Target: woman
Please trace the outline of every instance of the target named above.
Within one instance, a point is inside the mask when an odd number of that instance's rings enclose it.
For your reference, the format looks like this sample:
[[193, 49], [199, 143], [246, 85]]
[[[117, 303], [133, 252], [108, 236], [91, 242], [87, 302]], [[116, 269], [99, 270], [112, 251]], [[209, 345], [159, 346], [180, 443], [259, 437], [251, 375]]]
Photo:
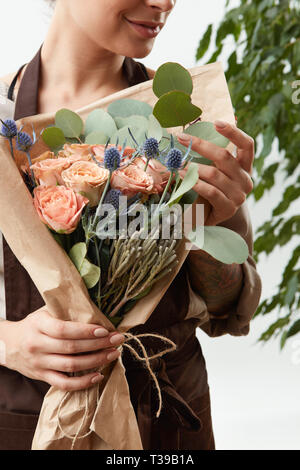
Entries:
[[[211, 420], [209, 390], [204, 358], [195, 332], [198, 325], [212, 337], [224, 334], [245, 335], [249, 330], [249, 322], [257, 307], [261, 293], [261, 283], [252, 254], [252, 228], [245, 200], [252, 189], [251, 174], [254, 155], [253, 139], [234, 126], [218, 121], [217, 130], [232, 141], [239, 148], [236, 159], [229, 152], [210, 143], [193, 138], [193, 149], [214, 162], [213, 166], [199, 165], [199, 180], [194, 189], [212, 205], [207, 225], [218, 224], [236, 231], [246, 240], [251, 255], [243, 265], [219, 263], [201, 250], [191, 252], [181, 270], [146, 324], [132, 329], [131, 333], [157, 332], [177, 342], [177, 350], [152, 362], [162, 390], [163, 408], [160, 418], [155, 419], [156, 395], [147, 372], [134, 361], [125, 350], [123, 357], [132, 401], [136, 414], [144, 449], [215, 449]], [[53, 17], [45, 41], [33, 60], [17, 73], [1, 78], [9, 87], [8, 97], [16, 99], [14, 119], [39, 113], [52, 112], [63, 107], [74, 110], [107, 95], [153, 77], [154, 72], [131, 58], [142, 58], [150, 53], [156, 36], [164, 25], [175, 4], [173, 0], [57, 0]], [[51, 317], [43, 306], [43, 301], [30, 278], [16, 259], [3, 238], [6, 309], [6, 320], [0, 322], [0, 343], [2, 347], [0, 375], [0, 449], [29, 449], [43, 398], [51, 384], [62, 390], [78, 390], [93, 386], [103, 378], [100, 374], [88, 373], [79, 377], [70, 377], [64, 373], [91, 369], [115, 360], [120, 352], [116, 349], [124, 340], [123, 334], [110, 334], [102, 327], [58, 320]], [[150, 351], [160, 347], [154, 340], [144, 343]], [[189, 145], [182, 135], [182, 145]]]

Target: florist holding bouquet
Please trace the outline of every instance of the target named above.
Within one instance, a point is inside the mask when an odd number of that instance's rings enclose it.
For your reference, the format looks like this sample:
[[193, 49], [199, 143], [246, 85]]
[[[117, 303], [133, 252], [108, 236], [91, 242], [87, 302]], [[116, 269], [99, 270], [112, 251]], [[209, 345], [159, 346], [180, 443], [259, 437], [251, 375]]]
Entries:
[[[211, 419], [209, 389], [205, 364], [200, 345], [196, 337], [197, 322], [189, 313], [192, 304], [204, 318], [200, 326], [209, 336], [219, 336], [228, 333], [235, 336], [246, 335], [249, 330], [249, 323], [257, 308], [261, 293], [261, 283], [252, 254], [253, 246], [251, 222], [245, 200], [253, 186], [251, 179], [254, 150], [254, 140], [232, 124], [218, 121], [214, 123], [217, 131], [231, 141], [237, 148], [236, 159], [229, 151], [193, 136], [192, 149], [213, 162], [211, 166], [199, 164], [199, 179], [193, 190], [205, 199], [210, 210], [205, 225], [219, 225], [235, 231], [243, 237], [249, 247], [249, 258], [242, 264], [223, 264], [201, 250], [191, 251], [179, 273], [147, 322], [134, 328], [134, 333], [156, 332], [173, 339], [178, 349], [151, 364], [160, 382], [164, 403], [160, 419], [155, 419], [153, 411], [155, 407], [152, 385], [143, 367], [139, 367], [125, 352], [123, 360], [144, 449], [166, 449], [213, 450], [215, 446]], [[76, 109], [100, 98], [153, 78], [154, 72], [132, 58], [144, 58], [151, 52], [155, 39], [175, 5], [175, 0], [56, 0], [54, 14], [44, 42], [34, 58], [16, 73], [0, 79], [0, 92], [15, 102], [14, 119], [51, 112], [61, 107]], [[79, 376], [70, 376], [65, 373], [85, 371], [114, 361], [120, 353], [117, 348], [124, 340], [124, 335], [110, 332], [97, 325], [54, 319], [44, 307], [44, 302], [31, 279], [1, 235], [3, 243], [3, 264], [0, 268], [2, 319], [0, 326], [0, 363], [0, 450], [30, 449], [43, 398], [51, 385], [65, 391], [82, 390], [93, 386], [103, 378], [101, 374], [89, 373]], [[188, 148], [190, 137], [183, 135], [177, 138], [181, 144]], [[182, 169], [180, 174], [184, 176], [186, 169]]]

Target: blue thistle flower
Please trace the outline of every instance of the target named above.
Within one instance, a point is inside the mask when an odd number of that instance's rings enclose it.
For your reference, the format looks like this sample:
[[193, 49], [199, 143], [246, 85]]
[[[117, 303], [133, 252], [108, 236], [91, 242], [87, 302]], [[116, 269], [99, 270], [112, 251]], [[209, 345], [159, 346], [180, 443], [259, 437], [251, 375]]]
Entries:
[[16, 140], [16, 144], [17, 148], [19, 151], [28, 152], [31, 147], [33, 144], [33, 142], [30, 136], [30, 135], [25, 132], [18, 132], [17, 135]]
[[166, 163], [167, 167], [170, 171], [174, 171], [179, 169], [182, 166], [183, 156], [182, 152], [178, 149], [174, 148], [172, 148], [167, 155], [166, 159]]
[[143, 146], [143, 150], [146, 155], [148, 158], [152, 158], [156, 157], [159, 153], [159, 145], [158, 141], [154, 138], [151, 137], [146, 140]]
[[10, 119], [6, 119], [8, 120], [2, 121], [2, 124], [1, 133], [4, 137], [9, 138], [14, 138], [17, 134], [17, 126], [15, 121]]
[[105, 150], [104, 157], [104, 162], [105, 168], [106, 168], [111, 171], [113, 171], [119, 168], [121, 161], [121, 156], [119, 150], [115, 147], [110, 147]]
[[109, 190], [105, 198], [104, 203], [106, 204], [110, 204], [117, 210], [119, 207], [119, 199], [122, 194], [122, 193], [120, 190], [116, 189], [112, 189], [110, 190]]

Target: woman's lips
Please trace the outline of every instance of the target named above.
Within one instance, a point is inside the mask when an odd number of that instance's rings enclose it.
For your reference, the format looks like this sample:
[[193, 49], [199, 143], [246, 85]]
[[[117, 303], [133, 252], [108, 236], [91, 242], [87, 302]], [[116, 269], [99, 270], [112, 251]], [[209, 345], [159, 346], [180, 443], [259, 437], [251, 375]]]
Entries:
[[159, 33], [161, 29], [159, 25], [155, 27], [152, 27], [140, 24], [135, 23], [125, 18], [132, 28], [142, 36], [146, 38], [152, 38], [156, 37]]

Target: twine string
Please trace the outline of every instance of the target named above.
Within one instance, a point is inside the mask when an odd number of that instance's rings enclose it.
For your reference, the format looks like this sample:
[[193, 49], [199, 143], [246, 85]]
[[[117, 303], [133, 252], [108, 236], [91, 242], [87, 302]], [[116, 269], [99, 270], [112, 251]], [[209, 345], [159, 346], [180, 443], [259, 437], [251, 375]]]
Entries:
[[[166, 337], [158, 334], [150, 333], [145, 333], [136, 335], [126, 332], [122, 334], [125, 336], [125, 340], [119, 348], [122, 356], [125, 347], [135, 356], [138, 361], [145, 362], [145, 366], [153, 380], [158, 394], [159, 405], [156, 414], [157, 419], [160, 415], [162, 407], [162, 398], [161, 391], [158, 380], [150, 364], [150, 360], [161, 357], [170, 352], [176, 350], [176, 345], [173, 341]], [[89, 389], [85, 389], [85, 402], [84, 413], [79, 426], [75, 434], [72, 435], [67, 433], [64, 428], [61, 421], [61, 413], [63, 405], [72, 392], [66, 392], [59, 403], [57, 419], [58, 419], [58, 426], [63, 436], [72, 440], [71, 450], [73, 450], [77, 440], [87, 438], [94, 430], [90, 430], [84, 434], [80, 435], [88, 416], [89, 408]], [[155, 337], [170, 345], [169, 347], [155, 354], [149, 356], [145, 347], [140, 339], [138, 339], [144, 337]], [[132, 340], [134, 340], [142, 350], [143, 356], [141, 356], [133, 346], [126, 343]], [[97, 384], [97, 400], [96, 404], [98, 405], [100, 398], [99, 390], [101, 384]]]

